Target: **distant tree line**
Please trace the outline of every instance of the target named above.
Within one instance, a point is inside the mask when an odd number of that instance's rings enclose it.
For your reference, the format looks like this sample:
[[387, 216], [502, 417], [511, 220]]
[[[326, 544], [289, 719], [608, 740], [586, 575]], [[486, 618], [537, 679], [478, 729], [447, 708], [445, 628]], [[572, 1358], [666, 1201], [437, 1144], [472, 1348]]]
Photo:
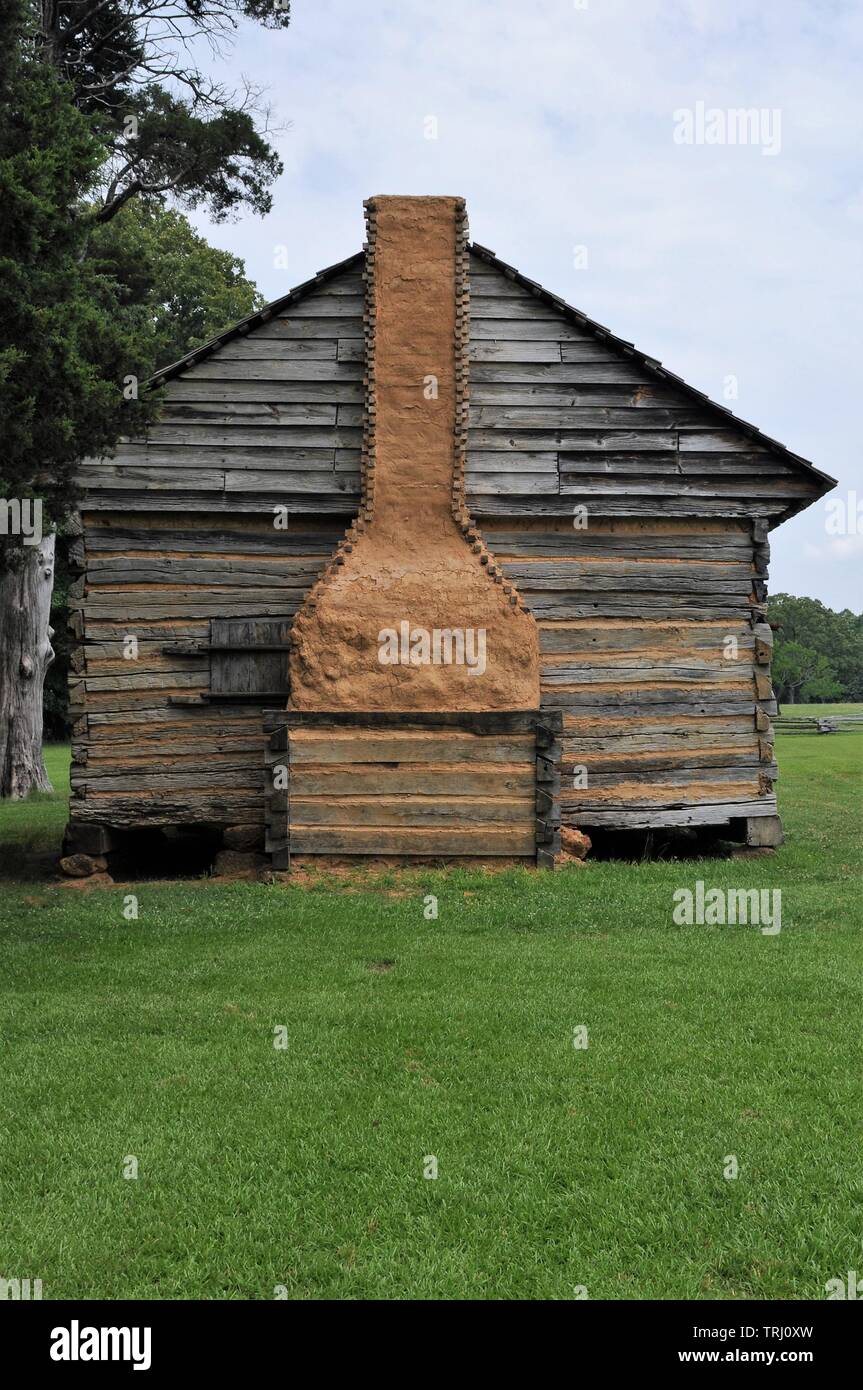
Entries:
[[774, 635], [773, 684], [780, 703], [818, 703], [863, 701], [863, 614], [855, 614], [847, 609], [836, 613], [818, 600], [779, 593], [769, 599], [769, 619]]

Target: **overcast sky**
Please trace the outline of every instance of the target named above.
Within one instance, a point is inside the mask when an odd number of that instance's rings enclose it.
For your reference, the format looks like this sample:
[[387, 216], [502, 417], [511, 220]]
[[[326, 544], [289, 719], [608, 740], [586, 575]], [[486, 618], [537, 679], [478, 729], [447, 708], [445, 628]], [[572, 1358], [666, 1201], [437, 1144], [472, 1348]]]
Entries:
[[[216, 226], [194, 219], [210, 240], [240, 255], [267, 298], [274, 298], [318, 269], [359, 250], [363, 239], [362, 199], [374, 193], [459, 194], [467, 199], [472, 237], [839, 480], [838, 498], [857, 488], [862, 515], [845, 517], [844, 534], [831, 534], [824, 501], [772, 533], [771, 587], [860, 610], [863, 515], [859, 330], [861, 322], [863, 7], [858, 0], [368, 0], [293, 0], [292, 27], [276, 35], [249, 24], [241, 29], [231, 58], [212, 70], [267, 84], [280, 119], [291, 126], [276, 140], [285, 165], [270, 217]], [[748, 143], [729, 143], [726, 113], [742, 107], [760, 113]]]

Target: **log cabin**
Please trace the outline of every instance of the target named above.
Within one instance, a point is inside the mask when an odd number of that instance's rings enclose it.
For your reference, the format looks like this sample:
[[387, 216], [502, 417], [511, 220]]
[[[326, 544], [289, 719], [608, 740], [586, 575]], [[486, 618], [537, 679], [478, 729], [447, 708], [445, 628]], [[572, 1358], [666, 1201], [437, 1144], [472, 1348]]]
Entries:
[[365, 250], [323, 271], [158, 374], [159, 417], [146, 433], [80, 469], [82, 532], [75, 545], [72, 792], [66, 850], [104, 852], [118, 833], [156, 827], [198, 829], [267, 853], [276, 870], [313, 859], [516, 860], [550, 868], [560, 861], [561, 830], [715, 827], [750, 844], [779, 844], [766, 592], [769, 530], [828, 492], [833, 480], [478, 244], [470, 244], [463, 199], [380, 197], [367, 200]]

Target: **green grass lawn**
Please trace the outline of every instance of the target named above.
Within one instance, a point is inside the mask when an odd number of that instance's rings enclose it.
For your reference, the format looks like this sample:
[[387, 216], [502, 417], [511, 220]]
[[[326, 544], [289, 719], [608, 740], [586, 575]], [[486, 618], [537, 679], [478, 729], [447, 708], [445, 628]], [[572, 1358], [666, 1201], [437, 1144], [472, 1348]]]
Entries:
[[[779, 741], [781, 807], [789, 842], [773, 856], [735, 861], [600, 863], [560, 873], [390, 872], [372, 882], [325, 880], [317, 887], [196, 883], [77, 891], [21, 881], [24, 863], [54, 854], [65, 817], [65, 750], [49, 755], [59, 795], [0, 808], [2, 943], [3, 1128], [0, 1137], [0, 1275], [42, 1278], [45, 1298], [272, 1298], [278, 1285], [292, 1298], [572, 1298], [581, 1285], [592, 1299], [821, 1298], [826, 1280], [863, 1267], [861, 1101], [860, 735], [787, 735]], [[672, 892], [701, 878], [710, 886], [782, 888], [782, 933], [771, 937], [751, 927], [674, 926]], [[140, 916], [124, 919], [124, 897], [135, 890]], [[425, 919], [423, 896], [437, 895], [438, 920]], [[138, 1179], [123, 1178], [127, 1155], [138, 1159]], [[588, 1048], [572, 1046], [577, 1026], [588, 1027]], [[287, 1028], [287, 1048], [273, 1047], [277, 1027]], [[722, 1175], [733, 1154], [739, 1177]], [[423, 1177], [432, 1154], [439, 1176]]]

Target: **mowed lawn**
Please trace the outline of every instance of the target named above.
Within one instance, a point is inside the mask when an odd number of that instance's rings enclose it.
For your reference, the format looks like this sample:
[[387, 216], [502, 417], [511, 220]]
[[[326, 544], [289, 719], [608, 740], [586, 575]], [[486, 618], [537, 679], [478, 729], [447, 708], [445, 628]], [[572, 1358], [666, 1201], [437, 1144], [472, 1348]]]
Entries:
[[[0, 1139], [0, 1275], [42, 1278], [44, 1298], [521, 1298], [662, 1299], [823, 1298], [826, 1280], [863, 1268], [861, 1129], [861, 735], [782, 735], [780, 797], [789, 843], [772, 857], [681, 863], [599, 863], [560, 873], [407, 872], [300, 887], [258, 884], [125, 885], [86, 893], [23, 880], [27, 863], [54, 852], [64, 820], [64, 750], [51, 750], [58, 796], [0, 808], [2, 940], [2, 1135]], [[700, 879], [709, 886], [782, 888], [782, 932], [771, 937], [750, 926], [675, 926], [672, 893]], [[122, 915], [128, 893], [138, 896], [138, 920]], [[423, 914], [427, 894], [438, 898], [437, 920]], [[588, 1047], [573, 1047], [577, 1027], [586, 1026]]]

